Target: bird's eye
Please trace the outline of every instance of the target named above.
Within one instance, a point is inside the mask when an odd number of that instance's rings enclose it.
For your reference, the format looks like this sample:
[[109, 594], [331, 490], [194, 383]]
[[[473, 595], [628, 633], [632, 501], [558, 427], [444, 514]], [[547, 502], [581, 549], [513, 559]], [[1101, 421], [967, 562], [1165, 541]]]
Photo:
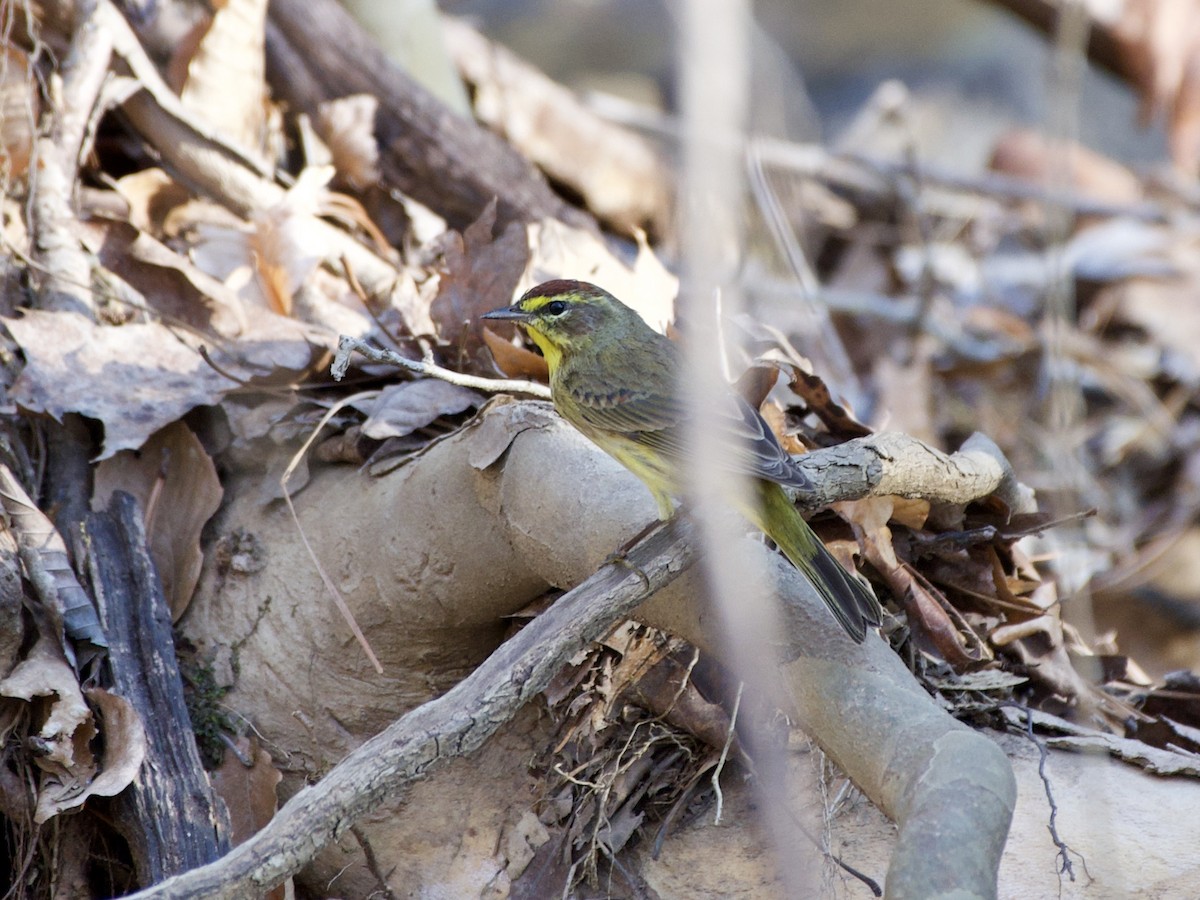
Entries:
[[567, 309], [567, 303], [560, 300], [554, 300], [547, 304], [545, 308], [547, 313], [557, 316], [563, 314]]

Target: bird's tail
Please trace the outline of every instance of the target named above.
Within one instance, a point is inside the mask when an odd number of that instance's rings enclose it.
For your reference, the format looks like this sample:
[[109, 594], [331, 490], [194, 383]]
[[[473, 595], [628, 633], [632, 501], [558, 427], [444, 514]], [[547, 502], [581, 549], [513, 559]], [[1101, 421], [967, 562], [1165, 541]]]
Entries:
[[777, 544], [787, 557], [818, 591], [833, 614], [850, 637], [857, 643], [863, 642], [868, 628], [881, 624], [881, 606], [868, 587], [847, 572], [806, 523], [781, 486], [761, 479], [758, 483], [758, 507], [747, 511], [753, 523]]

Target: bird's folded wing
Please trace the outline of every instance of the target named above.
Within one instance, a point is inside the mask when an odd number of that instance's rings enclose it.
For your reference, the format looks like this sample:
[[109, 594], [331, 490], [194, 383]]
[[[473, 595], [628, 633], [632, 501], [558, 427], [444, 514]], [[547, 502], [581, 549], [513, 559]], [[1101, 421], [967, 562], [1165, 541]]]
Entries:
[[[623, 391], [605, 393], [578, 391], [573, 393], [578, 415], [584, 425], [593, 429], [617, 433], [657, 451], [677, 463], [686, 454], [682, 423], [685, 409], [679, 398], [672, 393]], [[812, 489], [812, 484], [783, 449], [760, 414], [738, 396], [731, 394], [715, 405], [715, 424], [729, 441], [726, 468], [744, 476], [757, 477], [803, 490]]]
[[723, 423], [727, 421], [739, 448], [736, 469], [743, 474], [751, 475], [800, 490], [811, 490], [814, 484], [797, 466], [792, 457], [784, 450], [766, 422], [761, 415], [739, 396], [734, 395], [735, 409], [721, 405]]

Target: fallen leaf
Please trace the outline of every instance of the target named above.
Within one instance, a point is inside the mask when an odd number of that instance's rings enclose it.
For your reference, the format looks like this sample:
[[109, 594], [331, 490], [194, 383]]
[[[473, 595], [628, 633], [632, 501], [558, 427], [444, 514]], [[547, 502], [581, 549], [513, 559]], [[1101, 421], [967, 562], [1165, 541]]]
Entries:
[[113, 493], [120, 489], [137, 498], [146, 520], [146, 530], [152, 556], [174, 621], [178, 620], [186, 609], [197, 584], [204, 558], [199, 541], [203, 528], [220, 506], [223, 492], [214, 464], [193, 432], [181, 422], [175, 422], [158, 432], [138, 451], [124, 450], [96, 466], [92, 502], [94, 511], [106, 508]]
[[849, 410], [832, 399], [832, 394], [827, 385], [821, 377], [806, 369], [794, 359], [789, 358], [782, 349], [772, 349], [761, 355], [758, 360], [782, 371], [789, 380], [789, 387], [826, 426], [835, 435], [852, 438], [872, 434], [871, 429], [857, 420]]
[[490, 328], [485, 326], [482, 329], [482, 337], [497, 367], [508, 378], [524, 378], [545, 383], [549, 378], [548, 366], [544, 357], [512, 342], [503, 338]]
[[227, 0], [214, 4], [212, 16], [187, 65], [185, 82], [180, 92], [180, 98], [185, 108], [197, 115], [224, 136], [233, 140], [240, 149], [257, 158], [262, 157], [266, 148], [267, 94], [265, 67], [265, 31], [267, 0]]
[[[273, 818], [277, 805], [276, 787], [283, 778], [269, 754], [254, 737], [240, 737], [235, 740], [239, 753], [226, 752], [223, 763], [212, 775], [213, 788], [225, 803], [230, 815], [232, 830], [232, 843], [237, 846], [256, 833]], [[242, 758], [251, 760], [251, 766], [244, 765]]]
[[451, 362], [456, 366], [470, 368], [480, 359], [479, 352], [483, 345], [479, 321], [483, 314], [493, 309], [510, 304], [529, 255], [524, 228], [517, 223], [510, 223], [498, 234], [494, 234], [498, 203], [494, 198], [477, 219], [461, 233], [448, 232], [444, 237], [440, 262], [438, 266], [440, 277], [438, 293], [431, 306], [431, 315], [437, 327], [440, 339], [450, 347]]
[[174, 211], [192, 199], [190, 192], [161, 168], [146, 168], [122, 177], [114, 182], [113, 187], [129, 206], [128, 222], [140, 231], [153, 234], [162, 234], [167, 217]]
[[[26, 740], [35, 749], [30, 755], [39, 771], [35, 823], [41, 824], [63, 811], [80, 805], [89, 786], [97, 775], [97, 762], [90, 748], [97, 731], [93, 714], [86, 701], [74, 671], [67, 661], [57, 641], [47, 636], [41, 636], [26, 656], [0, 684], [0, 696], [26, 702], [29, 706], [30, 726]], [[121, 742], [117, 734], [128, 721], [116, 724], [114, 713], [114, 741], [118, 747]], [[107, 781], [101, 784], [102, 790], [113, 785]]]
[[482, 405], [485, 398], [478, 392], [437, 379], [425, 378], [388, 386], [365, 406], [369, 416], [362, 426], [362, 433], [373, 439], [380, 440], [407, 435], [428, 425], [440, 417], [459, 414]]
[[370, 94], [357, 94], [321, 102], [318, 106], [317, 116], [314, 124], [329, 150], [335, 167], [342, 178], [352, 186], [360, 189], [372, 186], [379, 181], [379, 146], [374, 133], [375, 120], [379, 105], [378, 97]]
[[[779, 369], [773, 366], [765, 366], [755, 365], [747, 369], [736, 381], [733, 386], [734, 392], [738, 394], [754, 409], [760, 409], [778, 380], [779, 374]], [[783, 424], [771, 421], [773, 429], [778, 424]], [[777, 436], [781, 433], [776, 429]]]
[[2, 320], [25, 353], [26, 365], [12, 388], [11, 399], [28, 411], [47, 414], [60, 421], [67, 412], [77, 412], [104, 423], [105, 437], [101, 458], [106, 458], [121, 450], [139, 448], [157, 428], [176, 420], [195, 406], [215, 404], [225, 392], [238, 387], [237, 383], [211, 369], [193, 349], [184, 344], [166, 327], [153, 323], [108, 327], [99, 326], [77, 314], [27, 310], [21, 318]]
[[104, 689], [93, 687], [84, 692], [98, 720], [99, 732], [103, 739], [103, 751], [99, 771], [76, 802], [72, 802], [71, 807], [78, 807], [90, 796], [116, 796], [134, 781], [145, 758], [147, 747], [145, 731], [141, 719], [128, 699]]
[[91, 219], [80, 227], [84, 244], [108, 270], [118, 276], [140, 293], [149, 308], [169, 321], [183, 322], [200, 329], [210, 329], [224, 337], [233, 338], [242, 335], [248, 327], [245, 305], [241, 298], [220, 281], [202, 271], [188, 259], [132, 225], [116, 221]]
[[[143, 445], [152, 434], [199, 406], [215, 405], [230, 391], [240, 388], [240, 383], [214, 369], [199, 355], [196, 338], [157, 323], [138, 323], [116, 327], [99, 325], [75, 313], [26, 310], [20, 318], [0, 318], [21, 348], [26, 363], [11, 390], [10, 399], [24, 409], [59, 419], [73, 411], [103, 423], [105, 434], [99, 460]], [[313, 362], [308, 326], [275, 317], [257, 321], [237, 346], [238, 359], [215, 354], [223, 369], [248, 380], [265, 372], [304, 372]], [[265, 368], [256, 371], [249, 367], [261, 359]]]
[[[976, 639], [968, 642], [975, 635], [962, 623], [955, 624], [935, 588], [912, 567], [901, 562], [896, 556], [888, 523], [894, 504], [891, 497], [870, 497], [862, 500], [842, 502], [834, 505], [835, 510], [854, 525], [864, 556], [886, 580], [892, 593], [908, 615], [908, 622], [919, 647], [935, 653], [957, 670], [972, 666], [991, 656], [986, 647]], [[964, 637], [964, 628], [970, 637]]]
[[[39, 761], [68, 770], [78, 770], [91, 764], [85, 748], [95, 733], [92, 723], [92, 714], [85, 701], [76, 676], [55, 640], [42, 635], [27, 655], [7, 677], [0, 681], [0, 696], [29, 701], [37, 697], [54, 698], [41, 714], [36, 732], [41, 742], [40, 752], [36, 756]], [[87, 737], [78, 745], [75, 738], [80, 729], [84, 729]], [[81, 748], [85, 751], [81, 759], [77, 757]]]
[[27, 172], [33, 147], [39, 112], [39, 94], [26, 51], [7, 43], [0, 50], [0, 158], [0, 170], [4, 171], [7, 178], [15, 181], [23, 178]]
[[224, 282], [244, 299], [283, 315], [291, 314], [295, 294], [325, 257], [325, 236], [317, 218], [329, 201], [328, 183], [334, 172], [331, 166], [305, 168], [280, 203], [256, 214], [252, 220], [233, 227], [200, 223], [196, 229], [198, 240], [193, 250], [193, 258], [200, 269]]
[[1040, 132], [1026, 128], [1013, 128], [1001, 135], [994, 145], [988, 165], [992, 170], [1039, 184], [1046, 184], [1052, 175], [1058, 177], [1065, 163], [1065, 176], [1077, 193], [1113, 203], [1134, 203], [1140, 201], [1143, 195], [1141, 180], [1125, 166], [1075, 142], [1051, 141]]

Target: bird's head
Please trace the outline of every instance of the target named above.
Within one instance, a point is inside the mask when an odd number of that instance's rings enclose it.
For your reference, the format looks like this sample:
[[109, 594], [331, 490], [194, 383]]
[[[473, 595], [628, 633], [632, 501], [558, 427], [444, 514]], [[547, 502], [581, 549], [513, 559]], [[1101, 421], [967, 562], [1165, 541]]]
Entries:
[[485, 319], [511, 321], [523, 326], [543, 353], [552, 372], [564, 357], [595, 340], [597, 336], [620, 334], [628, 330], [628, 322], [648, 329], [635, 311], [626, 306], [606, 291], [590, 283], [573, 280], [552, 280], [528, 290], [514, 305], [483, 314]]

